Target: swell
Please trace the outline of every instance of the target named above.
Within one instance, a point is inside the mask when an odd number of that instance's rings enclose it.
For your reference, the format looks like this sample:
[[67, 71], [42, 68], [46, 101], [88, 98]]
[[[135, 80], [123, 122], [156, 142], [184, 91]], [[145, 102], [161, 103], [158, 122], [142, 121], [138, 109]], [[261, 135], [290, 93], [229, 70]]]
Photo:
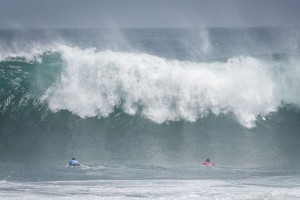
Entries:
[[12, 54], [0, 62], [0, 116], [1, 139], [0, 146], [2, 160], [39, 160], [60, 162], [73, 155], [85, 158], [88, 163], [98, 159], [120, 162], [135, 162], [169, 164], [176, 165], [182, 161], [197, 164], [201, 160], [210, 157], [225, 165], [256, 166], [288, 166], [288, 162], [300, 163], [298, 156], [299, 128], [299, 73], [297, 57], [288, 56], [278, 57], [269, 56], [257, 57], [251, 56], [230, 58], [208, 62], [191, 62], [168, 59], [146, 54], [130, 52], [98, 51], [97, 49], [84, 49], [64, 45], [28, 56]]
[[[104, 51], [97, 51], [97, 49], [84, 49], [62, 45], [56, 48], [28, 56], [14, 54], [5, 58], [0, 64], [1, 68], [0, 78], [2, 83], [0, 101], [1, 113], [13, 110], [17, 113], [21, 109], [31, 107], [25, 104], [33, 104], [47, 106], [53, 113], [62, 110], [66, 110], [82, 118], [91, 117], [107, 117], [117, 109], [129, 115], [140, 115], [157, 123], [163, 123], [173, 121], [182, 121], [194, 122], [211, 114], [218, 115], [222, 114], [233, 116], [239, 123], [248, 128], [255, 127], [256, 120], [259, 118], [263, 119], [285, 105], [292, 105], [299, 108], [300, 102], [298, 89], [300, 85], [300, 72], [298, 68], [299, 61], [297, 57], [281, 56], [276, 55], [255, 57], [251, 56], [229, 58], [225, 60], [206, 62], [191, 62], [175, 60], [170, 60], [147, 54], [139, 53]], [[33, 109], [38, 106], [31, 106]]]
[[284, 104], [293, 104], [299, 107], [299, 80], [298, 59], [285, 59], [281, 61], [260, 59], [251, 56], [230, 58], [223, 62], [218, 61], [208, 62], [190, 62], [175, 60], [170, 60], [146, 54], [124, 52], [100, 51], [93, 49], [87, 49], [71, 48], [67, 46], [61, 46], [60, 50], [65, 66], [59, 80], [48, 89], [42, 99], [48, 102], [49, 108], [54, 111], [65, 109], [81, 117], [107, 117], [116, 108], [120, 108], [129, 115], [139, 114], [157, 123], [182, 120], [193, 122], [204, 117], [210, 112], [216, 115], [232, 113], [241, 124], [249, 128], [254, 127], [257, 117], [264, 117], [275, 111]]

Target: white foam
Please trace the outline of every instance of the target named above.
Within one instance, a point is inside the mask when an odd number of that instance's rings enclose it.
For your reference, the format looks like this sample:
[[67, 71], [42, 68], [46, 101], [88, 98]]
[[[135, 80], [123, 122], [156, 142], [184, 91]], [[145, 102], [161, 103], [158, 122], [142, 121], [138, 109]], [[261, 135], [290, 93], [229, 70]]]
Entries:
[[[300, 104], [297, 95], [300, 84], [299, 71], [295, 71], [295, 67], [291, 68], [289, 74], [285, 73], [284, 77], [277, 73], [273, 64], [250, 57], [233, 58], [226, 62], [201, 63], [170, 60], [146, 54], [125, 52], [99, 51], [93, 48], [89, 49], [72, 48], [67, 46], [59, 46], [56, 50], [60, 52], [65, 63], [65, 68], [58, 82], [53, 85], [42, 98], [48, 101], [50, 109], [54, 111], [65, 109], [70, 111], [81, 117], [105, 117], [112, 113], [116, 107], [121, 107], [126, 113], [133, 115], [140, 111], [147, 118], [159, 123], [170, 121], [184, 120], [193, 122], [211, 112], [217, 115], [221, 113], [233, 113], [241, 124], [249, 128], [254, 127], [258, 115], [263, 117], [276, 110], [283, 102]], [[283, 84], [282, 80], [290, 78], [294, 78]], [[288, 88], [295, 88], [290, 92], [285, 90]]]
[[56, 46], [58, 46], [56, 43], [44, 45], [40, 43], [36, 43], [28, 44], [28, 45], [24, 47], [20, 47], [20, 44], [16, 43], [12, 43], [12, 47], [9, 47], [1, 46], [1, 40], [0, 43], [0, 61], [7, 61], [16, 59], [20, 58], [25, 59], [26, 62], [36, 62], [41, 63], [42, 59], [42, 57], [45, 53], [53, 51], [56, 51]]
[[0, 198], [5, 200], [20, 199], [28, 199], [32, 200], [37, 199], [41, 200], [54, 199], [88, 199], [86, 200], [101, 199], [158, 199], [162, 200], [167, 199], [180, 199], [184, 200], [199, 199], [285, 199], [292, 200], [300, 198], [300, 188], [296, 185], [286, 187], [285, 185], [281, 186], [274, 184], [264, 186], [257, 183], [263, 179], [249, 180], [244, 180], [114, 180], [80, 181], [61, 181], [51, 182], [21, 183], [14, 183], [10, 182], [3, 184], [0, 183]]

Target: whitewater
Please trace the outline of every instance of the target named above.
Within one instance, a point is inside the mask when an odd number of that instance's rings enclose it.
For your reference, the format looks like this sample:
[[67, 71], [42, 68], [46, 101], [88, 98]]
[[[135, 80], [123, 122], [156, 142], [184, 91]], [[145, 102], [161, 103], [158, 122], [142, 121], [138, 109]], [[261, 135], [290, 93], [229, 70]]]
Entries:
[[[213, 28], [209, 29], [142, 29], [96, 30], [0, 30], [0, 199], [44, 199], [70, 199], [75, 195], [80, 199], [223, 199], [298, 199], [300, 192], [299, 172], [300, 113], [300, 84], [299, 29], [263, 28]], [[84, 165], [79, 169], [70, 169], [64, 166], [73, 155]], [[207, 157], [218, 164], [215, 168], [205, 168], [200, 165]]]

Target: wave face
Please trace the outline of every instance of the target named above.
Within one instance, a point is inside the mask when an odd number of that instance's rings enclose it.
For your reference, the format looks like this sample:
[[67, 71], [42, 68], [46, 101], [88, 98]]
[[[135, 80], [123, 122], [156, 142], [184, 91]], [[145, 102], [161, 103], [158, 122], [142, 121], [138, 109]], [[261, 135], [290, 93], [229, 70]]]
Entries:
[[292, 104], [298, 107], [300, 103], [299, 81], [300, 74], [298, 61], [288, 61], [283, 63], [263, 60], [251, 57], [231, 58], [224, 62], [201, 63], [170, 60], [146, 54], [113, 52], [109, 51], [99, 52], [95, 49], [87, 49], [71, 48], [63, 46], [61, 50], [62, 57], [66, 65], [64, 71], [58, 81], [48, 89], [42, 99], [48, 101], [50, 109], [54, 111], [63, 110], [68, 110], [82, 118], [91, 117], [107, 117], [117, 108], [130, 115], [140, 114], [146, 118], [158, 123], [183, 120], [193, 122], [200, 118], [206, 117], [210, 113], [216, 115], [232, 113], [242, 125], [251, 128], [255, 126], [255, 122], [258, 116], [265, 117], [272, 112], [276, 111], [282, 104]]
[[[86, 31], [75, 30], [50, 32], [42, 31], [2, 31], [0, 39], [1, 48], [0, 63], [0, 102], [1, 138], [0, 147], [2, 160], [50, 160], [59, 162], [73, 155], [84, 157], [88, 163], [98, 160], [110, 162], [138, 162], [151, 165], [159, 164], [177, 165], [179, 161], [184, 161], [186, 165], [199, 163], [208, 156], [224, 165], [234, 165], [251, 167], [268, 166], [284, 167], [299, 164], [300, 118], [300, 68], [298, 30], [285, 31], [270, 29], [214, 29], [210, 30], [144, 29], [132, 29], [107, 32], [94, 30]], [[290, 41], [283, 44], [279, 40], [288, 36]]]

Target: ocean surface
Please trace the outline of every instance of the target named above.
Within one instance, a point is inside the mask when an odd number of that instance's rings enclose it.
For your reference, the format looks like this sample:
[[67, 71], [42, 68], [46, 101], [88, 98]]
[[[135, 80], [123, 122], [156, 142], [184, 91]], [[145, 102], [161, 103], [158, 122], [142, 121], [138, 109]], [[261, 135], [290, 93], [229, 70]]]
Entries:
[[[128, 29], [0, 30], [0, 199], [107, 199], [300, 199], [300, 28], [259, 28], [149, 29]], [[74, 155], [83, 166], [76, 168], [65, 167]], [[216, 167], [203, 167], [202, 162], [207, 158], [216, 163]]]

